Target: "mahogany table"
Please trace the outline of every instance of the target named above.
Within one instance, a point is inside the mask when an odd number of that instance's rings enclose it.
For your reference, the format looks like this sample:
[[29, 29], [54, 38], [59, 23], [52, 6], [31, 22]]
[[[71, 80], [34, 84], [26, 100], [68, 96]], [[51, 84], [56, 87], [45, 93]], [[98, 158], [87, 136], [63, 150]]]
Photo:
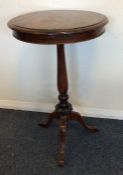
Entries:
[[13, 30], [13, 36], [21, 41], [38, 44], [57, 44], [57, 85], [59, 93], [58, 100], [59, 98], [59, 103], [56, 105], [55, 109], [49, 116], [48, 120], [46, 124], [38, 124], [42, 127], [49, 127], [53, 119], [59, 119], [60, 137], [59, 151], [59, 155], [58, 164], [62, 166], [64, 165], [65, 147], [65, 141], [67, 122], [70, 120], [74, 120], [78, 121], [82, 125], [90, 132], [97, 132], [98, 130], [97, 128], [87, 125], [84, 121], [82, 116], [78, 112], [73, 111], [72, 104], [68, 102], [68, 83], [66, 66], [65, 59], [64, 48], [64, 44], [71, 43], [79, 42], [88, 40], [93, 39], [103, 34], [105, 30], [105, 26], [108, 22], [107, 17], [101, 14], [93, 12], [88, 11], [72, 10], [51, 10], [45, 11], [34, 12], [22, 15], [14, 18], [8, 22], [8, 26]]

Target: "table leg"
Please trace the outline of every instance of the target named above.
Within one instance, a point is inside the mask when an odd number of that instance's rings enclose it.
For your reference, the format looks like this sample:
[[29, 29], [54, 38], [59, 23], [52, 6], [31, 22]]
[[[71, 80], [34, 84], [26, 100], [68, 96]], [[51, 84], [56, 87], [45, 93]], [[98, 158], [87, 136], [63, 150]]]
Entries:
[[59, 166], [63, 166], [64, 164], [65, 150], [65, 146], [66, 132], [67, 120], [67, 116], [61, 116], [60, 121], [60, 126], [59, 124], [60, 132], [60, 137], [59, 152], [59, 157], [58, 162]]
[[72, 111], [72, 113], [68, 115], [68, 120], [73, 120], [77, 121], [86, 129], [90, 132], [95, 133], [93, 132], [98, 132], [99, 130], [95, 127], [88, 125], [86, 123], [81, 115], [77, 112]]
[[53, 119], [55, 119], [59, 118], [59, 114], [56, 112], [52, 112], [54, 113], [49, 114], [47, 123], [43, 124], [44, 123], [39, 123], [39, 126], [46, 128], [48, 128], [51, 124], [53, 121]]
[[60, 126], [59, 124], [60, 132], [60, 137], [59, 152], [59, 156], [58, 165], [62, 166], [64, 165], [65, 149], [65, 143], [66, 131], [67, 121], [70, 120], [74, 120], [78, 121], [82, 125], [91, 132], [97, 132], [98, 130], [98, 129], [87, 125], [84, 120], [79, 113], [72, 111], [72, 104], [69, 103], [68, 100], [69, 97], [67, 93], [68, 93], [68, 85], [67, 70], [65, 60], [64, 45], [62, 44], [58, 45], [57, 46], [57, 86], [59, 94], [58, 99], [59, 99], [59, 103], [57, 104], [55, 108], [55, 112], [51, 113], [48, 118], [48, 120], [46, 124], [39, 124], [39, 126], [47, 128], [48, 127], [49, 127], [52, 122], [54, 118], [56, 118], [60, 120]]

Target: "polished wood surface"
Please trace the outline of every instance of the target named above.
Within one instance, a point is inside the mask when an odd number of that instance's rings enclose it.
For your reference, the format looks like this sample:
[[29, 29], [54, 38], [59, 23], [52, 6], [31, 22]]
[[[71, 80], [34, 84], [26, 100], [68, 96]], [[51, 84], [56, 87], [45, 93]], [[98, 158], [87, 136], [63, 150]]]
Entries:
[[19, 40], [31, 43], [42, 44], [57, 44], [57, 86], [59, 94], [58, 98], [59, 102], [55, 107], [55, 110], [49, 115], [47, 123], [44, 124], [40, 123], [39, 126], [46, 128], [50, 126], [54, 119], [59, 119], [60, 138], [59, 145], [59, 150], [58, 165], [63, 166], [65, 159], [65, 146], [66, 136], [67, 122], [70, 120], [74, 120], [79, 122], [84, 128], [93, 133], [98, 131], [98, 129], [94, 127], [87, 125], [81, 115], [73, 110], [72, 104], [69, 102], [68, 89], [68, 84], [67, 69], [65, 59], [64, 43], [71, 43], [76, 42], [83, 41], [95, 38], [99, 36], [104, 33], [105, 29], [104, 28], [108, 21], [107, 17], [103, 15], [98, 13], [85, 11], [61, 10], [53, 10], [51, 11], [44, 11], [31, 13], [19, 16], [13, 19], [8, 22], [8, 26], [13, 30], [13, 36]]
[[88, 27], [89, 28], [91, 29], [91, 28], [99, 26], [103, 24], [103, 25], [107, 22], [107, 18], [104, 15], [93, 12], [84, 11], [74, 10], [58, 10], [60, 11], [54, 10], [51, 10], [47, 11], [43, 11], [30, 13], [23, 15], [17, 17], [13, 19], [9, 22], [9, 26], [13, 29], [17, 29], [33, 33], [33, 32], [39, 34], [37, 33], [48, 32], [54, 32], [58, 31], [63, 32], [68, 31], [68, 32], [72, 31], [72, 32], [77, 30], [82, 31], [86, 31]]
[[28, 13], [14, 18], [8, 22], [8, 26], [14, 31], [13, 34], [17, 39], [27, 42], [35, 43], [40, 44], [54, 44], [69, 43], [88, 40], [100, 36], [105, 31], [104, 27], [106, 23], [107, 25], [108, 19], [103, 15], [98, 13], [86, 11], [74, 10], [50, 10], [48, 11], [43, 11]]

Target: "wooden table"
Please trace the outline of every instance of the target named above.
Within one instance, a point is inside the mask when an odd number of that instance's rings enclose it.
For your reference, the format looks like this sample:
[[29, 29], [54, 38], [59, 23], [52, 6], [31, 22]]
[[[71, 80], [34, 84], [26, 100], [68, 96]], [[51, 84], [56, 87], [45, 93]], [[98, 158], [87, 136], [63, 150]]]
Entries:
[[[22, 15], [14, 18], [8, 22], [8, 26], [13, 30], [13, 36], [21, 41], [38, 44], [57, 44], [57, 85], [59, 93], [58, 100], [59, 98], [59, 103], [56, 105], [55, 109], [49, 116], [48, 120], [46, 124], [38, 124], [42, 127], [49, 127], [53, 119], [59, 119], [60, 135], [59, 153], [58, 164], [62, 166], [64, 165], [65, 147], [65, 141], [67, 122], [70, 120], [74, 120], [78, 121], [82, 125], [90, 132], [97, 132], [98, 130], [97, 128], [87, 125], [84, 121], [82, 116], [78, 112], [73, 111], [72, 104], [68, 102], [68, 83], [66, 66], [65, 59], [64, 48], [64, 44], [84, 41], [96, 38], [103, 34], [105, 30], [104, 26], [108, 23], [107, 17], [101, 14], [93, 12], [86, 11], [72, 10], [51, 10], [45, 11], [34, 12]], [[53, 60], [48, 60], [51, 61]]]

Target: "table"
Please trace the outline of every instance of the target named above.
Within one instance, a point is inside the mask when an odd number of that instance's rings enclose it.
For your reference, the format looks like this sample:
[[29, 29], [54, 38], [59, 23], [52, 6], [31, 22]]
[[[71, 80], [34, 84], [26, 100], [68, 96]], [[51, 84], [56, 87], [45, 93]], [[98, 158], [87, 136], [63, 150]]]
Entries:
[[72, 104], [68, 100], [69, 96], [68, 95], [68, 82], [66, 65], [65, 61], [64, 44], [80, 42], [96, 38], [103, 34], [105, 30], [105, 26], [108, 22], [107, 17], [101, 14], [93, 12], [88, 11], [74, 10], [48, 10], [46, 11], [41, 11], [33, 12], [18, 16], [12, 19], [8, 22], [8, 26], [13, 30], [13, 36], [18, 39], [25, 42], [37, 44], [55, 44], [57, 47], [57, 86], [59, 93], [58, 100], [59, 98], [59, 103], [55, 106], [55, 110], [49, 115], [47, 123], [45, 124], [40, 123], [39, 126], [47, 128], [52, 123], [53, 119], [59, 119], [60, 139], [59, 148], [58, 165], [63, 166], [65, 157], [65, 139], [66, 135], [67, 123], [69, 120], [73, 120], [77, 121], [85, 128], [89, 131], [94, 133], [98, 131], [98, 129], [94, 127], [87, 125], [84, 120], [82, 116], [77, 112], [73, 111]]

